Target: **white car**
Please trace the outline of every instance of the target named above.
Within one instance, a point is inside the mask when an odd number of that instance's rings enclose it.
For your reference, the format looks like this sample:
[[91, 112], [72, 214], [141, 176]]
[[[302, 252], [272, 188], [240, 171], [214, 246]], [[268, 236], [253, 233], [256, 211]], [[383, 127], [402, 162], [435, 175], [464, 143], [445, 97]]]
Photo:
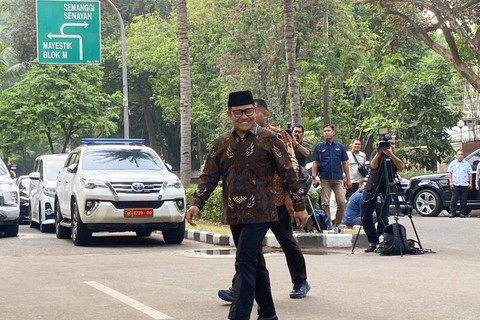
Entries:
[[153, 230], [161, 230], [165, 242], [169, 244], [178, 244], [183, 241], [185, 230], [185, 191], [178, 177], [169, 171], [156, 152], [135, 139], [83, 139], [85, 144], [73, 150], [69, 155], [56, 183], [55, 209], [55, 227], [57, 238], [62, 239], [71, 237], [75, 245], [88, 245], [94, 231], [135, 231], [138, 236], [149, 236]]
[[14, 171], [9, 171], [4, 163], [0, 158], [0, 232], [4, 232], [5, 236], [11, 237], [15, 237], [18, 235], [19, 225], [19, 216], [20, 212], [19, 201], [19, 190], [14, 180], [15, 176]]
[[57, 177], [64, 164], [68, 154], [51, 154], [37, 157], [34, 163], [33, 171], [29, 175], [30, 181], [29, 206], [29, 215], [30, 227], [34, 227], [38, 225], [41, 232], [45, 232], [48, 227], [53, 227], [55, 219], [54, 218], [54, 208], [55, 186]]

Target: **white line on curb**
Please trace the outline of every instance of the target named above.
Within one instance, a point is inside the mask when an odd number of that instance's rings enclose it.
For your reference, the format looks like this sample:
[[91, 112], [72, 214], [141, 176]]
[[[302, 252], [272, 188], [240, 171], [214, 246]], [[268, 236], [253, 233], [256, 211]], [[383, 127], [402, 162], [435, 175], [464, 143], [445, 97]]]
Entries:
[[112, 297], [145, 314], [155, 319], [159, 320], [168, 319], [172, 319], [171, 317], [158, 311], [131, 298], [115, 290], [101, 284], [95, 281], [85, 281], [85, 283], [98, 290]]

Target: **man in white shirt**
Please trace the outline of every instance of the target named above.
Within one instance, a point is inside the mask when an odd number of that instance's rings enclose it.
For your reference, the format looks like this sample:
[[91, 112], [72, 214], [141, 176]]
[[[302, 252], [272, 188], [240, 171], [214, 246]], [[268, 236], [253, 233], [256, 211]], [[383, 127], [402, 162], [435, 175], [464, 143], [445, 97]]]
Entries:
[[358, 169], [358, 165], [365, 165], [366, 161], [366, 154], [361, 151], [362, 144], [361, 140], [357, 138], [353, 140], [351, 146], [351, 150], [347, 152], [348, 157], [348, 161], [350, 176], [352, 184], [352, 187], [346, 190], [346, 200], [348, 201], [351, 195], [357, 191], [360, 183], [364, 178], [360, 173]]
[[[467, 203], [468, 191], [472, 189], [473, 185], [472, 180], [472, 168], [469, 162], [464, 160], [464, 154], [463, 150], [459, 149], [456, 154], [456, 160], [454, 160], [449, 164], [448, 171], [449, 186], [452, 190], [452, 200], [451, 198], [449, 217], [452, 218], [460, 216], [464, 218], [467, 214]], [[457, 201], [460, 201], [459, 212], [457, 214]]]

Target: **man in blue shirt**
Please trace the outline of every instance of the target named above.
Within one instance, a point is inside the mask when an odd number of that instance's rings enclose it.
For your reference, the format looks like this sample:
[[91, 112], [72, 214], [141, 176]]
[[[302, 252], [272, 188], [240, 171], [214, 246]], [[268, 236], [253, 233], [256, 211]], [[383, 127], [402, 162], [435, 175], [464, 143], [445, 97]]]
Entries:
[[350, 197], [346, 206], [342, 221], [347, 227], [352, 227], [355, 225], [361, 225], [361, 213], [362, 197], [362, 193], [366, 183], [366, 179], [364, 179], [359, 182], [357, 191], [354, 192]]
[[[469, 189], [472, 189], [473, 186], [472, 181], [472, 169], [470, 163], [464, 160], [464, 154], [463, 150], [459, 149], [456, 153], [456, 160], [452, 161], [449, 165], [448, 169], [448, 173], [449, 185], [452, 190], [452, 199], [450, 205], [450, 213], [449, 217], [451, 218], [460, 216], [461, 217], [465, 217], [467, 214], [467, 198]], [[457, 212], [457, 203], [458, 199], [460, 202], [459, 215]]]
[[337, 205], [337, 210], [335, 218], [334, 225], [340, 225], [342, 220], [343, 214], [345, 207], [345, 189], [343, 173], [345, 173], [346, 187], [348, 190], [352, 185], [349, 171], [348, 156], [345, 147], [341, 144], [333, 140], [335, 133], [334, 125], [328, 124], [323, 127], [323, 133], [325, 141], [316, 145], [314, 150], [312, 167], [313, 185], [316, 187], [320, 181], [321, 189], [321, 207], [329, 217], [330, 215], [330, 200], [331, 192], [334, 192]]

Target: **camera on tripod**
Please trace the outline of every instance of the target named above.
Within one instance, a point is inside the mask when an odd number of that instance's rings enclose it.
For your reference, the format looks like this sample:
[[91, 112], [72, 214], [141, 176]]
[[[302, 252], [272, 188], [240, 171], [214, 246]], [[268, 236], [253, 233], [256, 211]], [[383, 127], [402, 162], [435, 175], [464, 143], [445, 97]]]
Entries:
[[393, 138], [392, 137], [389, 133], [389, 129], [387, 128], [379, 128], [378, 131], [379, 135], [382, 136], [383, 136], [378, 144], [378, 149], [386, 149], [390, 148], [390, 144], [389, 140]]
[[287, 122], [286, 125], [285, 131], [292, 137], [292, 133], [291, 122]]

